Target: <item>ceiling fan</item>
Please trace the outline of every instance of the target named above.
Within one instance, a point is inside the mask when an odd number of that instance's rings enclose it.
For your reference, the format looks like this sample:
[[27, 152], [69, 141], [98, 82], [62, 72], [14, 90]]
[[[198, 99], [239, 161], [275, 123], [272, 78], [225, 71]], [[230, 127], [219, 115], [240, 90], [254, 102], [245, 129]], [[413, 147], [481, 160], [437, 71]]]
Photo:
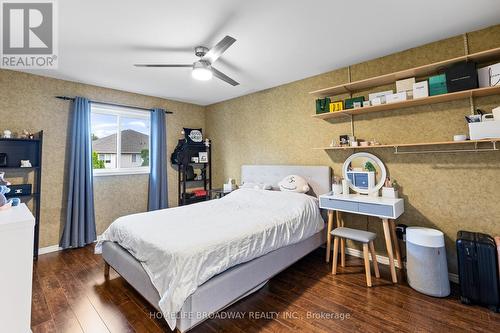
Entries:
[[226, 36], [220, 41], [210, 50], [203, 46], [197, 46], [194, 50], [196, 56], [200, 58], [200, 59], [192, 64], [135, 64], [136, 67], [169, 67], [173, 68], [180, 67], [188, 67], [192, 68], [192, 77], [198, 80], [209, 80], [214, 76], [234, 86], [240, 85], [239, 83], [215, 68], [211, 65], [237, 40], [234, 37]]

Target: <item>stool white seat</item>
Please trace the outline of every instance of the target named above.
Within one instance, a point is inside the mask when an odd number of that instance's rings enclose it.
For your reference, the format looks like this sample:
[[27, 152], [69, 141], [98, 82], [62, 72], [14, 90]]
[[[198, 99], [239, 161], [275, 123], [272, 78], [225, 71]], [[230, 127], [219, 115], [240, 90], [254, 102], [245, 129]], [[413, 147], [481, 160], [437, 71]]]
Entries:
[[341, 238], [353, 240], [353, 241], [357, 241], [363, 243], [368, 243], [376, 238], [376, 234], [371, 232], [355, 229], [344, 227], [340, 227], [335, 229], [330, 233], [334, 236], [337, 236]]
[[338, 252], [339, 239], [348, 239], [359, 242], [363, 243], [363, 253], [367, 286], [370, 287], [372, 286], [370, 265], [369, 260], [369, 251], [372, 257], [375, 275], [378, 279], [380, 276], [379, 270], [373, 243], [376, 237], [376, 234], [371, 232], [360, 230], [344, 227], [340, 227], [335, 229], [331, 233], [331, 235], [334, 236], [334, 248], [333, 259], [332, 274], [336, 275], [337, 270]]

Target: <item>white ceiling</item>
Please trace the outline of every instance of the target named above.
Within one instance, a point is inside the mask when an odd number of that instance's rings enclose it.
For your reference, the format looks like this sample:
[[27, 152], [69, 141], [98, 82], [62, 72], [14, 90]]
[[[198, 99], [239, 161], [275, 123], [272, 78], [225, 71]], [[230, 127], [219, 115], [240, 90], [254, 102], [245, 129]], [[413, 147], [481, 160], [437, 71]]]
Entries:
[[[55, 71], [31, 71], [36, 74], [177, 100], [206, 105], [265, 89], [452, 36], [500, 23], [500, 5], [497, 0], [415, 0], [411, 1], [385, 0], [372, 1], [362, 0], [339, 1], [329, 0], [246, 0], [177, 1], [173, 0], [59, 0], [59, 69]], [[197, 59], [192, 50], [196, 45], [212, 46], [227, 34], [238, 39], [214, 66], [242, 84], [236, 88], [216, 79], [206, 82], [192, 80], [189, 68], [135, 68], [133, 63], [191, 63]]]

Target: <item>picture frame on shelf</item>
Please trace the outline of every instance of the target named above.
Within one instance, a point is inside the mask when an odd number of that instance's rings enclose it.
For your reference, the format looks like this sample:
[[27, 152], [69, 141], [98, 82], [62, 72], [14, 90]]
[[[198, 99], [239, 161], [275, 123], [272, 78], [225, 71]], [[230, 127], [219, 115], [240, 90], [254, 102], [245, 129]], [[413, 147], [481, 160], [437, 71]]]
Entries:
[[200, 163], [208, 163], [208, 152], [199, 152], [198, 154], [198, 158]]

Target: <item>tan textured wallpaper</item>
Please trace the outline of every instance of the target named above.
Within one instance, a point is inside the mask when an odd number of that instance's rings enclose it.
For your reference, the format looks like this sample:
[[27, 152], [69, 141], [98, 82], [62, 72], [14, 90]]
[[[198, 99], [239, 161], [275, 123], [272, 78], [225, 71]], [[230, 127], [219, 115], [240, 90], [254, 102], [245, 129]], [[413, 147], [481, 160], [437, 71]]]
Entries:
[[[98, 87], [0, 69], [0, 132], [7, 128], [15, 132], [25, 129], [32, 131], [44, 130], [40, 247], [58, 244], [66, 211], [65, 178], [66, 154], [68, 142], [67, 136], [70, 107], [70, 102], [54, 99], [55, 95], [82, 96], [97, 100], [113, 102], [144, 107], [162, 107], [175, 113], [167, 116], [168, 146], [169, 153], [174, 149], [182, 127], [205, 127], [204, 107]], [[95, 177], [95, 200], [97, 232], [101, 234], [115, 218], [132, 213], [145, 211], [147, 207], [148, 176], [144, 175], [116, 176]], [[177, 174], [169, 164], [169, 205], [177, 205]], [[23, 174], [8, 172], [7, 177], [14, 183], [28, 182], [30, 178], [24, 178]]]
[[[346, 120], [325, 121], [310, 118], [314, 112], [315, 98], [309, 95], [309, 91], [347, 82], [346, 68], [209, 106], [206, 113], [207, 131], [213, 142], [214, 184], [220, 184], [229, 177], [239, 179], [241, 164], [285, 164], [330, 165], [336, 174], [341, 173], [341, 167], [349, 152], [327, 152], [311, 148], [328, 146], [332, 138], [338, 140], [339, 134], [350, 134], [350, 123]], [[438, 228], [445, 233], [451, 272], [456, 272], [456, 260], [454, 243], [457, 230], [465, 229], [500, 235], [500, 206], [497, 198], [500, 187], [500, 152], [394, 155], [391, 149], [367, 149], [382, 159], [392, 177], [399, 181], [405, 201], [405, 214], [396, 222]], [[383, 143], [403, 143], [451, 140], [454, 134], [467, 134], [463, 116], [471, 111], [468, 99], [450, 102], [354, 117], [354, 132], [358, 138], [369, 139], [374, 138]], [[351, 66], [352, 80], [357, 80], [465, 54], [462, 35], [367, 62]], [[470, 53], [500, 46], [500, 25], [468, 34]], [[348, 215], [347, 225], [357, 228], [373, 230], [378, 233], [377, 246], [378, 252], [385, 255], [381, 224], [377, 219]], [[474, 99], [477, 107], [490, 111], [492, 107], [500, 105], [500, 95]], [[382, 91], [383, 87], [372, 90]]]

